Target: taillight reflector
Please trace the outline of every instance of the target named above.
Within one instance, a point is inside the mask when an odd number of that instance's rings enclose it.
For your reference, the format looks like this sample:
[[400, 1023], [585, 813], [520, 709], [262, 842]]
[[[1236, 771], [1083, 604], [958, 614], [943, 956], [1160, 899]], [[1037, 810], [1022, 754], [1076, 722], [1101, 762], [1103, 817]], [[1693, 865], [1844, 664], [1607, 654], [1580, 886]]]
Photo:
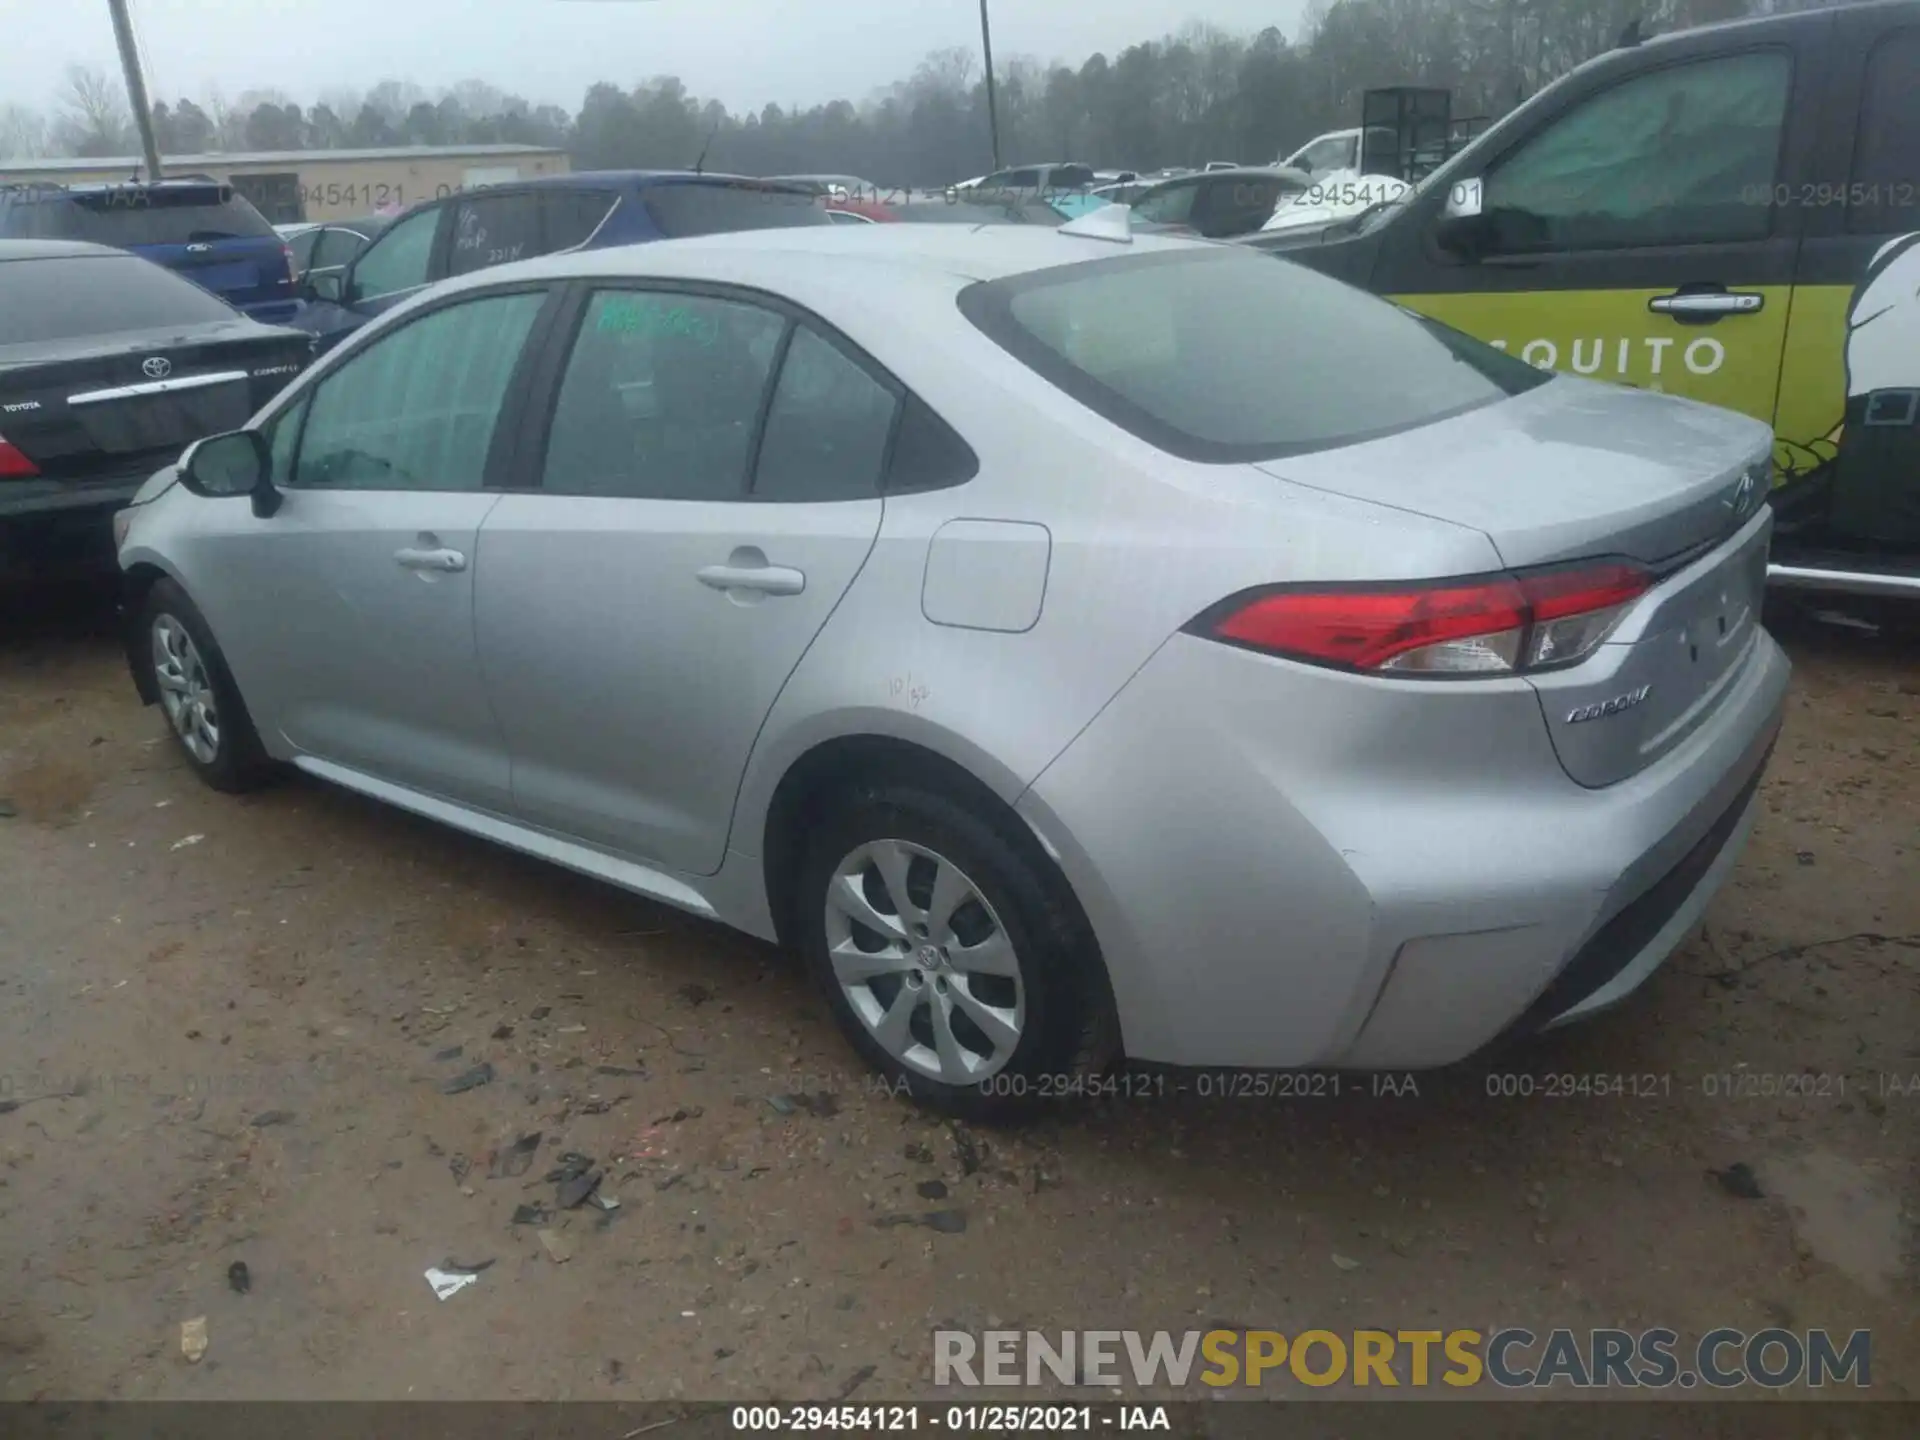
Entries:
[[1221, 640], [1289, 658], [1356, 671], [1412, 676], [1514, 673], [1575, 663], [1603, 641], [1630, 603], [1649, 588], [1653, 577], [1633, 563], [1608, 561], [1547, 570], [1410, 584], [1303, 586], [1249, 592], [1215, 607], [1188, 628]]
[[26, 478], [39, 476], [40, 472], [34, 462], [16, 447], [0, 436], [0, 478]]

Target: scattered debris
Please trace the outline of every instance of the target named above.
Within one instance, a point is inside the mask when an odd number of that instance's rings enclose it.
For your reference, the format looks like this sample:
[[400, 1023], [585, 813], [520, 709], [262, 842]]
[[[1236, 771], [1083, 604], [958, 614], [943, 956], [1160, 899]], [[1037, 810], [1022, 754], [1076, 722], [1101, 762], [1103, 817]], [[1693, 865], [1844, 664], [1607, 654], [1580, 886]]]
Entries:
[[464, 1054], [464, 1046], [456, 1044], [436, 1053], [433, 1058], [435, 1062], [444, 1062], [459, 1058]]
[[551, 1007], [547, 1006], [541, 1006], [533, 1009], [530, 1013], [530, 1018], [535, 1021], [545, 1020], [551, 1013]]
[[945, 1183], [937, 1179], [921, 1181], [916, 1187], [917, 1192], [923, 1199], [937, 1200], [947, 1198], [949, 1192]]
[[959, 1209], [945, 1209], [928, 1213], [921, 1222], [928, 1228], [941, 1233], [953, 1234], [962, 1233], [967, 1229], [966, 1212]]
[[495, 1150], [487, 1175], [493, 1179], [517, 1177], [526, 1174], [531, 1166], [534, 1155], [543, 1139], [543, 1132], [533, 1132], [519, 1138], [510, 1146]]
[[609, 1065], [600, 1065], [595, 1067], [595, 1073], [602, 1076], [648, 1078], [648, 1073], [644, 1068]]
[[293, 1111], [276, 1109], [263, 1112], [255, 1116], [250, 1123], [253, 1128], [263, 1128], [291, 1123], [296, 1117]]
[[1711, 1171], [1707, 1173], [1719, 1183], [1722, 1189], [1736, 1198], [1751, 1200], [1764, 1199], [1764, 1194], [1751, 1167], [1746, 1162], [1736, 1162], [1723, 1170]]
[[796, 1113], [797, 1106], [795, 1100], [789, 1095], [782, 1094], [768, 1097], [768, 1104], [779, 1114], [783, 1116], [789, 1116]]
[[495, 1077], [494, 1069], [489, 1062], [482, 1062], [441, 1085], [441, 1093], [448, 1095], [457, 1095], [490, 1083]]
[[964, 1175], [972, 1175], [980, 1169], [984, 1161], [985, 1147], [969, 1132], [955, 1125], [952, 1134], [955, 1157]]
[[1351, 1271], [1359, 1269], [1361, 1262], [1336, 1252], [1330, 1256], [1335, 1267], [1343, 1271]]
[[510, 1225], [541, 1225], [551, 1218], [550, 1213], [543, 1206], [528, 1204], [517, 1206], [510, 1221]]
[[574, 1255], [572, 1244], [556, 1230], [541, 1228], [537, 1233], [539, 1241], [554, 1264], [566, 1264]]
[[0, 819], [17, 818], [18, 810], [15, 804], [9, 799], [0, 798]]
[[669, 1123], [678, 1123], [693, 1119], [699, 1118], [704, 1115], [704, 1108], [700, 1106], [678, 1108], [669, 1115], [659, 1117], [653, 1122], [656, 1126]]
[[430, 1267], [424, 1273], [437, 1298], [444, 1301], [468, 1286], [478, 1282], [478, 1273], [453, 1273], [438, 1267]]
[[600, 1098], [590, 1099], [580, 1107], [579, 1113], [583, 1115], [599, 1115], [608, 1113], [618, 1105], [630, 1098], [625, 1092], [611, 1098]]
[[620, 1209], [621, 1203], [618, 1199], [600, 1193], [596, 1190], [589, 1198], [590, 1202], [603, 1212], [610, 1214]]
[[471, 1162], [465, 1154], [457, 1153], [448, 1158], [448, 1167], [453, 1177], [458, 1182], [464, 1181], [471, 1170]]
[[598, 1187], [603, 1177], [603, 1171], [592, 1170], [560, 1184], [556, 1193], [556, 1204], [561, 1210], [578, 1208]]
[[592, 1157], [576, 1152], [565, 1152], [559, 1158], [559, 1164], [544, 1176], [545, 1182], [563, 1185], [583, 1175], [592, 1169], [594, 1162]]
[[916, 1142], [910, 1142], [904, 1148], [903, 1154], [906, 1159], [920, 1163], [927, 1164], [933, 1163], [934, 1158], [930, 1148], [924, 1144]]
[[491, 1038], [495, 1040], [503, 1040], [511, 1038], [514, 1032], [514, 1027], [510, 1024], [503, 1023], [495, 1028], [491, 1034]]
[[236, 1260], [229, 1265], [227, 1272], [227, 1279], [230, 1288], [234, 1293], [244, 1295], [250, 1292], [251, 1280], [249, 1268], [244, 1261]]
[[445, 1258], [438, 1268], [445, 1273], [460, 1275], [477, 1275], [489, 1268], [496, 1262], [493, 1258], [470, 1264], [464, 1263], [451, 1258]]
[[834, 1395], [835, 1401], [844, 1401], [877, 1373], [877, 1366], [865, 1365], [853, 1372]]
[[204, 1315], [182, 1322], [180, 1330], [180, 1341], [182, 1353], [189, 1363], [199, 1363], [209, 1347], [208, 1321]]
[[1816, 858], [1813, 852], [1804, 850], [1794, 852], [1796, 860], [1801, 866], [1813, 866], [1816, 862]]
[[816, 1116], [822, 1118], [829, 1118], [839, 1113], [839, 1103], [837, 1095], [831, 1092], [819, 1091], [810, 1096], [800, 1095], [794, 1097], [796, 1102]]
[[170, 847], [170, 851], [176, 851], [196, 845], [206, 839], [203, 833], [190, 834], [175, 842]]
[[677, 994], [691, 1006], [698, 1007], [714, 998], [714, 992], [706, 985], [695, 982], [680, 987]]
[[558, 1027], [555, 1033], [563, 1035], [585, 1034], [588, 1027], [583, 1024], [575, 1024]]

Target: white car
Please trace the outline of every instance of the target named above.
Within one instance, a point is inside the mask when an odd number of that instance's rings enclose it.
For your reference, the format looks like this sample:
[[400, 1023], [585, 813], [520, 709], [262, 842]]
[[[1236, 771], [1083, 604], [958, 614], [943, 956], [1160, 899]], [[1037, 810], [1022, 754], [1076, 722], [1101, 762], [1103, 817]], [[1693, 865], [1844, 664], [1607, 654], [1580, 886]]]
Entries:
[[1412, 190], [1412, 185], [1395, 177], [1363, 174], [1357, 171], [1337, 171], [1314, 179], [1310, 187], [1276, 206], [1274, 213], [1262, 227], [1262, 231], [1291, 230], [1312, 226], [1324, 226], [1360, 213], [1376, 205], [1400, 199]]

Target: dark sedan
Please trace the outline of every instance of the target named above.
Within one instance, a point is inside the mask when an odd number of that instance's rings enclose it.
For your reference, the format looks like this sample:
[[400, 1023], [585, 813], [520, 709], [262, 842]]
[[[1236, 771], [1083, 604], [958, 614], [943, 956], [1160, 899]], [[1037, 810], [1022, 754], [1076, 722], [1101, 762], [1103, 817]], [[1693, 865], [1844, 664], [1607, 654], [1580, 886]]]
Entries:
[[306, 366], [312, 339], [301, 331], [259, 323], [174, 271], [109, 246], [67, 241], [0, 241], [0, 517], [0, 580], [39, 578], [112, 567], [111, 516], [154, 471], [173, 462], [187, 443], [238, 427]]

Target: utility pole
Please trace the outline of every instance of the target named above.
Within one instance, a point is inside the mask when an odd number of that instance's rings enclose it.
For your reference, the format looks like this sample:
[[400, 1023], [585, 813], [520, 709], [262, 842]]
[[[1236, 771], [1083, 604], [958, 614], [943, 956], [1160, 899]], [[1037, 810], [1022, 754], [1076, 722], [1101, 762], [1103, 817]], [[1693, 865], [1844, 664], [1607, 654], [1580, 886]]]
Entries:
[[130, 105], [143, 147], [149, 183], [162, 179], [162, 165], [126, 0], [108, 0], [126, 82]]
[[1001, 154], [997, 123], [997, 112], [988, 9], [988, 0], [980, 0], [980, 9], [985, 69], [985, 80], [988, 106], [993, 170], [1001, 169]]

